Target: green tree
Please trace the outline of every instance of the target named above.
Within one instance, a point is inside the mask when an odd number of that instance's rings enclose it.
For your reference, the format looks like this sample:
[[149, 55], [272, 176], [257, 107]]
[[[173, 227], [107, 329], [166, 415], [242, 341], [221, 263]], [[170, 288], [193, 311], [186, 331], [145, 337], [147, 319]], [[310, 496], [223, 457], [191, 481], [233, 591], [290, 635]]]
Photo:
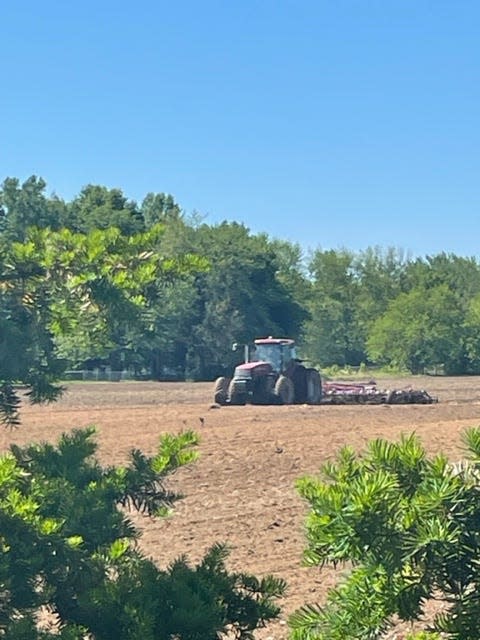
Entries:
[[322, 366], [351, 364], [357, 365], [365, 361], [364, 343], [356, 319], [356, 302], [359, 289], [359, 283], [354, 271], [354, 254], [348, 251], [323, 251], [317, 250], [311, 258], [309, 268], [312, 280], [311, 297], [307, 306], [310, 316], [305, 326], [305, 349], [313, 360]]
[[154, 193], [150, 192], [144, 198], [141, 205], [141, 213], [143, 217], [144, 223], [147, 229], [159, 223], [165, 223], [177, 221], [182, 218], [182, 213], [180, 207], [175, 201], [172, 195], [163, 193]]
[[241, 224], [225, 222], [215, 226], [201, 225], [194, 233], [197, 250], [208, 259], [210, 266], [208, 272], [199, 275], [196, 280], [197, 298], [197, 318], [192, 333], [194, 341], [189, 355], [192, 373], [196, 376], [209, 379], [230, 370], [238, 357], [233, 354], [231, 348], [233, 342], [250, 342], [257, 337], [272, 335], [295, 337], [299, 336], [306, 313], [302, 306], [296, 299], [285, 279], [280, 276], [281, 264], [274, 247], [266, 235], [251, 235], [248, 229]]
[[466, 334], [465, 341], [465, 345], [466, 355], [468, 359], [468, 373], [473, 373], [478, 374], [480, 371], [480, 293], [470, 299], [465, 319], [465, 330]]
[[164, 284], [205, 268], [205, 262], [194, 256], [185, 256], [174, 259], [162, 257], [155, 249], [163, 227], [154, 227], [148, 232], [125, 237], [118, 229], [96, 230], [87, 235], [74, 233], [67, 229], [58, 232], [31, 228], [26, 242], [0, 245], [0, 288], [3, 294], [0, 300], [0, 405], [5, 419], [16, 421], [18, 400], [13, 388], [15, 383], [25, 384], [30, 390], [30, 398], [34, 401], [52, 400], [62, 391], [56, 383], [69, 362], [108, 355], [113, 348], [131, 345], [119, 343], [120, 337], [129, 336], [133, 343], [150, 322], [149, 301], [153, 290], [157, 295], [160, 282]]
[[150, 288], [148, 296], [148, 321], [141, 335], [137, 335], [130, 342], [134, 348], [135, 356], [142, 365], [148, 368], [152, 376], [159, 379], [167, 375], [184, 376], [187, 353], [193, 343], [193, 327], [198, 320], [199, 310], [199, 298], [196, 283], [201, 270], [203, 274], [211, 268], [209, 260], [204, 257], [198, 244], [194, 239], [195, 231], [183, 218], [174, 216], [168, 218], [162, 226], [162, 233], [159, 237], [155, 249], [158, 254], [164, 256], [165, 260], [175, 263], [188, 258], [202, 265], [202, 269], [183, 270], [176, 278], [158, 278], [154, 287]]
[[128, 200], [121, 190], [116, 188], [110, 189], [104, 186], [90, 184], [83, 188], [78, 196], [71, 201], [68, 206], [68, 212], [69, 218], [66, 226], [77, 232], [87, 233], [95, 229], [107, 229], [111, 227], [117, 227], [123, 234], [130, 235], [143, 231], [144, 225], [142, 214], [134, 201]]
[[467, 430], [463, 436], [469, 459], [452, 466], [442, 454], [429, 459], [416, 435], [403, 436], [397, 444], [380, 439], [370, 442], [364, 456], [347, 447], [341, 450], [335, 462], [323, 465], [321, 477], [306, 477], [298, 480], [298, 490], [310, 506], [307, 524], [308, 549], [305, 553], [306, 562], [314, 565], [350, 563], [352, 568], [347, 578], [329, 593], [325, 605], [307, 605], [293, 614], [290, 620], [293, 640], [370, 640], [381, 637], [396, 620], [421, 623], [427, 604], [433, 600], [444, 603], [429, 629], [453, 640], [479, 640], [478, 620], [480, 615], [480, 575], [478, 559], [480, 550], [480, 508], [478, 498], [480, 483], [480, 432], [479, 428]]
[[[215, 545], [197, 566], [191, 567], [184, 557], [174, 560], [167, 570], [162, 571], [141, 552], [136, 542], [140, 534], [129, 515], [133, 509], [157, 518], [179, 498], [166, 487], [166, 478], [180, 466], [192, 462], [196, 457], [197, 436], [191, 432], [161, 436], [157, 453], [150, 458], [137, 450], [132, 451], [127, 465], [120, 467], [102, 467], [95, 456], [94, 428], [63, 434], [57, 446], [42, 444], [21, 448], [14, 446], [0, 458], [0, 503], [1, 535], [0, 582], [2, 586], [0, 604], [0, 635], [11, 640], [82, 640], [87, 637], [96, 640], [216, 640], [229, 630], [239, 639], [252, 639], [254, 629], [278, 615], [274, 600], [285, 590], [283, 582], [268, 576], [262, 579], [243, 573], [229, 573], [226, 568], [227, 549], [221, 544]], [[47, 611], [54, 622], [53, 631], [39, 630], [36, 619], [41, 610]]]
[[400, 369], [406, 369], [414, 374], [423, 373], [424, 369], [432, 365], [443, 364], [447, 373], [453, 374], [465, 371], [465, 343], [464, 315], [456, 296], [447, 285], [443, 284], [430, 289], [417, 288], [408, 293], [400, 294], [389, 306], [386, 312], [373, 324], [368, 341], [368, 353], [371, 360]]
[[361, 332], [364, 343], [369, 335], [370, 326], [386, 311], [389, 304], [407, 289], [407, 279], [406, 272], [410, 263], [401, 251], [393, 248], [383, 250], [377, 247], [371, 247], [356, 255], [353, 261], [355, 278], [359, 285], [356, 292], [354, 306], [355, 306], [354, 319]]
[[406, 268], [409, 264], [402, 252], [391, 248], [384, 250], [372, 247], [357, 254], [346, 250], [334, 251], [316, 251], [310, 259], [309, 266], [312, 282], [307, 307], [311, 315], [305, 327], [305, 347], [313, 359], [321, 365], [358, 365], [368, 360], [367, 341], [372, 325], [386, 310], [390, 302], [407, 288]]
[[265, 234], [253, 235], [241, 224], [227, 222], [211, 226], [194, 219], [168, 219], [158, 250], [163, 255], [172, 257], [186, 253], [204, 257], [209, 265], [207, 270], [175, 283], [168, 293], [168, 302], [162, 294], [159, 305], [153, 305], [155, 318], [151, 331], [143, 342], [147, 355], [150, 346], [153, 362], [173, 364], [191, 377], [207, 379], [229, 372], [238, 360], [238, 354], [232, 353], [232, 342], [249, 342], [256, 337], [274, 334], [296, 337], [300, 335], [306, 313], [303, 303], [308, 285], [303, 269], [300, 248], [288, 243], [269, 239]]
[[17, 178], [6, 178], [0, 188], [0, 235], [8, 241], [24, 241], [29, 227], [34, 226], [41, 228], [59, 229], [66, 216], [66, 204], [57, 197], [48, 198], [45, 194], [46, 183], [43, 179], [36, 176], [31, 176], [21, 184]]
[[446, 284], [457, 296], [459, 300], [464, 306], [468, 304], [470, 299], [480, 293], [480, 265], [475, 258], [458, 257], [452, 254], [441, 253], [434, 256], [429, 256], [415, 260], [408, 265], [406, 271], [407, 291], [418, 287], [427, 289]]
[[276, 275], [281, 285], [285, 287], [289, 294], [304, 309], [306, 305], [310, 294], [310, 281], [304, 255], [300, 245], [297, 243], [292, 243], [288, 241], [276, 239], [269, 239], [269, 245], [275, 256], [275, 260], [277, 268]]

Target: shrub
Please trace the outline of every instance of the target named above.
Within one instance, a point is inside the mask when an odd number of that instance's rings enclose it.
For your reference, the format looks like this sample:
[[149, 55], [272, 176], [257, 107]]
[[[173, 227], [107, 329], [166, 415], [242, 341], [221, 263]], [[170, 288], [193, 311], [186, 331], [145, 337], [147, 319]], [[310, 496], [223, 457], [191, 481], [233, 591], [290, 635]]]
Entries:
[[[21, 448], [14, 446], [0, 460], [0, 636], [9, 640], [175, 640], [215, 640], [227, 629], [238, 639], [252, 638], [253, 630], [279, 614], [274, 600], [284, 589], [284, 583], [269, 576], [261, 580], [245, 573], [228, 573], [225, 564], [228, 551], [223, 544], [216, 544], [197, 566], [191, 568], [184, 557], [175, 560], [167, 570], [161, 571], [141, 552], [136, 544], [139, 534], [128, 515], [129, 508], [153, 515], [165, 513], [179, 496], [167, 491], [164, 479], [180, 466], [195, 461], [197, 437], [193, 432], [162, 436], [156, 456], [148, 457], [138, 450], [131, 452], [129, 464], [123, 467], [102, 467], [95, 457], [94, 428], [63, 434], [57, 446], [42, 444]], [[56, 625], [52, 632], [38, 629], [37, 616], [45, 608]]]
[[417, 621], [422, 619], [427, 601], [442, 600], [442, 610], [437, 613], [428, 631], [442, 633], [442, 637], [460, 640], [478, 640], [480, 612], [480, 429], [469, 429], [462, 436], [469, 456], [466, 462], [452, 466], [442, 454], [429, 459], [416, 435], [404, 436], [397, 444], [380, 439], [372, 441], [363, 457], [347, 447], [341, 450], [335, 463], [324, 464], [320, 478], [306, 477], [298, 481], [299, 492], [310, 504], [307, 526], [308, 548], [305, 553], [305, 560], [313, 565], [351, 563], [352, 569], [347, 578], [328, 594], [326, 605], [307, 605], [291, 616], [292, 638], [296, 640], [339, 640], [380, 638], [396, 618], [405, 621]]

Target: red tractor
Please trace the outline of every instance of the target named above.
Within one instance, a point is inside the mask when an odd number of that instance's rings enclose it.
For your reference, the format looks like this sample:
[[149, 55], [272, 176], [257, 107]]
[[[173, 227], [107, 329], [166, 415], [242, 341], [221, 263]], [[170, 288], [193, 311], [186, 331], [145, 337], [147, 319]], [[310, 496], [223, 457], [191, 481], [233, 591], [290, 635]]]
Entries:
[[[245, 362], [235, 368], [233, 378], [221, 377], [215, 381], [214, 392], [214, 402], [221, 405], [270, 404], [292, 404], [296, 403], [319, 404], [322, 397], [322, 389], [320, 373], [316, 369], [307, 367], [296, 357], [294, 341], [290, 339], [269, 337], [255, 340], [253, 345], [244, 345], [245, 353]], [[234, 350], [239, 347], [235, 343]]]

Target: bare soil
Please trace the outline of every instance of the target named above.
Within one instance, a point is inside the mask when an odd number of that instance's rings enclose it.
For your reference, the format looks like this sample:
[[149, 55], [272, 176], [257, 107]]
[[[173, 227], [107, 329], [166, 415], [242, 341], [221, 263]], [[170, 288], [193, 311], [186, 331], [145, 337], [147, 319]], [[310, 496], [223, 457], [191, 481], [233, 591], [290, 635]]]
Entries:
[[[171, 517], [159, 520], [137, 517], [134, 521], [143, 529], [142, 544], [145, 552], [163, 567], [184, 553], [192, 562], [197, 562], [214, 542], [224, 541], [232, 548], [228, 563], [230, 570], [245, 570], [260, 576], [271, 573], [288, 581], [288, 591], [281, 603], [281, 620], [256, 633], [259, 640], [284, 640], [288, 634], [286, 622], [289, 614], [303, 604], [323, 601], [328, 588], [336, 583], [339, 575], [332, 569], [305, 568], [302, 564], [302, 552], [305, 546], [303, 525], [308, 508], [295, 491], [295, 480], [304, 475], [317, 473], [323, 462], [333, 458], [341, 446], [348, 444], [361, 451], [369, 439], [380, 437], [396, 440], [403, 433], [416, 432], [431, 453], [442, 451], [454, 461], [462, 457], [461, 433], [465, 428], [480, 425], [480, 378], [415, 377], [377, 380], [379, 388], [403, 388], [409, 386], [427, 391], [440, 400], [433, 405], [291, 406], [216, 407], [212, 402], [212, 383], [71, 383], [58, 403], [45, 406], [23, 406], [21, 427], [12, 431], [2, 430], [0, 447], [4, 450], [12, 444], [57, 440], [60, 434], [73, 428], [93, 425], [97, 427], [100, 459], [105, 463], [123, 463], [132, 447], [151, 454], [155, 451], [161, 433], [193, 429], [201, 435], [199, 462], [180, 470], [172, 477], [169, 487], [184, 494]], [[405, 628], [400, 627], [390, 638], [404, 639]]]

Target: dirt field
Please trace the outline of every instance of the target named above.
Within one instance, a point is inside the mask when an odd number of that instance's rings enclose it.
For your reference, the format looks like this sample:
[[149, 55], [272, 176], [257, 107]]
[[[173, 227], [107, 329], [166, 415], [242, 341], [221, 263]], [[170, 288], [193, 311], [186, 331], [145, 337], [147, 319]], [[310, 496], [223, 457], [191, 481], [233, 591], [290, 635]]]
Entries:
[[[22, 426], [14, 431], [1, 431], [1, 447], [6, 450], [11, 442], [22, 444], [33, 441], [55, 441], [61, 433], [74, 427], [97, 426], [100, 458], [107, 463], [122, 463], [131, 448], [139, 448], [149, 454], [155, 451], [160, 433], [192, 428], [201, 435], [200, 459], [194, 466], [179, 470], [169, 485], [185, 494], [171, 518], [158, 521], [137, 519], [144, 532], [141, 544], [160, 566], [164, 566], [177, 556], [185, 554], [194, 562], [216, 541], [226, 541], [231, 547], [229, 566], [232, 570], [248, 570], [259, 576], [270, 573], [285, 579], [290, 587], [282, 603], [282, 619], [257, 633], [259, 639], [284, 640], [287, 636], [286, 619], [292, 611], [307, 602], [321, 602], [327, 589], [335, 583], [337, 577], [331, 569], [322, 570], [302, 567], [303, 528], [306, 506], [295, 492], [294, 479], [306, 474], [312, 474], [345, 443], [361, 449], [370, 438], [381, 437], [397, 439], [401, 433], [416, 431], [430, 452], [442, 451], [454, 460], [462, 456], [460, 433], [467, 427], [480, 425], [480, 378], [417, 378], [377, 380], [378, 387], [401, 388], [411, 385], [439, 398], [439, 404], [396, 406], [259, 406], [211, 408], [212, 383], [76, 383], [69, 386], [63, 398], [54, 405], [22, 408]], [[404, 638], [403, 629], [390, 638]]]

